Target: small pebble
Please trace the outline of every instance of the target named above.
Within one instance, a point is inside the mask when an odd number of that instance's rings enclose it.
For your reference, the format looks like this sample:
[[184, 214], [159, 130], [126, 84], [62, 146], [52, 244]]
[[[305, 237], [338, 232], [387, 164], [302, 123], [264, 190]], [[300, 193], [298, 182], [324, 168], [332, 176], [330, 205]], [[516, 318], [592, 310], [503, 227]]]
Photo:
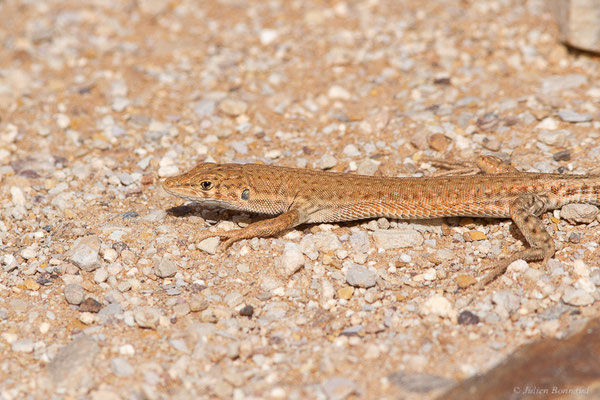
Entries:
[[17, 340], [12, 342], [11, 344], [11, 348], [13, 352], [26, 353], [32, 353], [34, 350], [34, 342], [30, 339], [20, 339], [22, 340]]
[[349, 300], [352, 296], [354, 292], [354, 287], [350, 286], [345, 286], [337, 290], [337, 294], [338, 298], [346, 300]]
[[570, 161], [571, 159], [571, 154], [570, 150], [561, 150], [563, 151], [559, 151], [553, 154], [553, 159], [556, 161]]
[[352, 380], [344, 377], [335, 376], [330, 378], [329, 378], [322, 382], [321, 385], [328, 399], [342, 400], [347, 398], [355, 392], [357, 391], [357, 387], [356, 383]]
[[564, 292], [562, 296], [562, 300], [567, 304], [575, 306], [586, 306], [594, 303], [595, 299], [591, 294], [586, 291], [582, 289], [576, 289], [572, 287], [568, 287]]
[[448, 299], [441, 295], [433, 295], [426, 300], [423, 304], [420, 311], [424, 315], [435, 315], [443, 318], [446, 317], [451, 317], [456, 313], [452, 305]]
[[196, 244], [197, 249], [201, 250], [209, 254], [216, 254], [220, 243], [220, 238], [218, 237], [211, 237], [206, 239], [205, 239], [200, 242]]
[[219, 105], [219, 110], [228, 115], [232, 117], [236, 117], [240, 115], [245, 113], [248, 108], [248, 104], [241, 100], [237, 99], [227, 98], [222, 101]]
[[88, 312], [82, 312], [79, 317], [79, 320], [83, 323], [87, 325], [89, 325], [95, 322], [96, 320], [96, 315], [92, 313]]
[[176, 264], [172, 261], [164, 258], [161, 258], [155, 265], [154, 272], [158, 277], [163, 278], [168, 278], [174, 276], [177, 272], [177, 268]]
[[275, 260], [275, 264], [283, 273], [287, 277], [291, 276], [299, 270], [305, 265], [305, 260], [304, 255], [296, 243], [286, 242], [283, 254]]
[[198, 312], [206, 310], [209, 306], [209, 302], [205, 299], [200, 297], [193, 297], [189, 302], [190, 310], [193, 312]]
[[334, 86], [330, 87], [328, 91], [328, 97], [332, 99], [341, 100], [349, 100], [351, 99], [351, 95], [349, 91], [340, 86], [334, 85]]
[[73, 283], [71, 284], [67, 284], [64, 289], [64, 294], [66, 301], [70, 304], [75, 305], [79, 305], [84, 301], [85, 292], [81, 285]]
[[566, 220], [570, 223], [574, 224], [581, 223], [590, 223], [594, 221], [598, 214], [599, 209], [595, 205], [587, 204], [567, 204], [561, 208], [560, 213], [560, 217]]
[[480, 322], [480, 320], [478, 316], [469, 311], [462, 311], [458, 316], [457, 321], [459, 325], [474, 325]]
[[69, 259], [82, 270], [90, 272], [99, 267], [99, 261], [100, 239], [94, 235], [81, 237], [75, 241], [70, 251]]
[[134, 313], [134, 318], [139, 327], [144, 328], [152, 329], [156, 329], [158, 325], [160, 317], [160, 312], [156, 308], [150, 307], [142, 307], [144, 308], [137, 309]]
[[79, 307], [79, 311], [83, 312], [98, 313], [102, 308], [102, 304], [96, 300], [90, 297], [88, 297], [81, 303]]
[[352, 286], [357, 287], [368, 288], [376, 285], [377, 273], [361, 265], [353, 264], [348, 270], [346, 274], [346, 282]]
[[187, 315], [191, 310], [190, 305], [186, 302], [182, 303], [179, 303], [174, 306], [173, 307], [173, 312], [175, 316], [179, 317]]
[[338, 160], [334, 157], [333, 156], [328, 154], [324, 154], [319, 160], [317, 163], [317, 167], [320, 169], [325, 170], [330, 169], [336, 166], [338, 162]]
[[108, 277], [108, 271], [104, 268], [100, 268], [96, 270], [94, 274], [94, 278], [93, 278], [96, 283], [100, 283], [105, 282]]
[[555, 146], [560, 147], [564, 146], [567, 137], [570, 136], [570, 132], [566, 130], [543, 130], [538, 133], [538, 140], [545, 144], [549, 146]]
[[111, 359], [111, 367], [114, 374], [119, 377], [127, 377], [133, 375], [134, 371], [135, 371], [133, 367], [125, 359], [118, 357]]
[[592, 115], [579, 113], [571, 110], [561, 110], [557, 114], [562, 121], [574, 123], [587, 122], [592, 121]]
[[241, 316], [245, 316], [249, 318], [253, 317], [254, 309], [251, 305], [247, 305], [240, 309], [239, 313]]
[[428, 143], [431, 148], [432, 149], [439, 152], [446, 152], [449, 147], [452, 143], [452, 140], [448, 137], [440, 133], [434, 133], [428, 137]]
[[380, 163], [377, 161], [367, 158], [359, 163], [357, 170], [357, 174], [361, 175], [374, 176], [377, 171], [379, 167]]
[[424, 240], [422, 234], [415, 230], [407, 230], [391, 229], [389, 230], [381, 230], [373, 232], [373, 237], [376, 247], [384, 249], [393, 249], [411, 247], [421, 246]]

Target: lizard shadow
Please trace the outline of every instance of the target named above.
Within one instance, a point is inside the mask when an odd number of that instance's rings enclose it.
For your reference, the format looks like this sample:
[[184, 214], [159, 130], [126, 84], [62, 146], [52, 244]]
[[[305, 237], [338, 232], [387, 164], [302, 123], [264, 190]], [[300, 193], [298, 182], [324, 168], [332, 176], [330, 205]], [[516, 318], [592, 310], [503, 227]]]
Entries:
[[[234, 222], [240, 218], [247, 218], [254, 222], [274, 217], [266, 214], [241, 212], [233, 210], [229, 210], [218, 207], [208, 207], [198, 204], [192, 203], [190, 204], [176, 206], [166, 209], [167, 214], [179, 218], [183, 218], [191, 216], [197, 216], [205, 220], [208, 224], [212, 226], [223, 220], [234, 221]], [[402, 229], [405, 223], [408, 229], [411, 225], [416, 224], [428, 227], [439, 227], [445, 224], [450, 227], [456, 227], [465, 226], [475, 230], [480, 226], [486, 226], [497, 225], [499, 220], [495, 218], [472, 218], [474, 221], [465, 224], [463, 219], [468, 217], [441, 217], [443, 218], [425, 219], [418, 219], [400, 220], [391, 218], [387, 221], [403, 223], [394, 229]], [[342, 228], [349, 228], [358, 226], [377, 219], [363, 219], [359, 220], [338, 222], [334, 223]], [[513, 223], [509, 225], [509, 234], [516, 240], [526, 243], [526, 239], [516, 225]], [[320, 223], [305, 223], [294, 228], [304, 232], [309, 231]]]

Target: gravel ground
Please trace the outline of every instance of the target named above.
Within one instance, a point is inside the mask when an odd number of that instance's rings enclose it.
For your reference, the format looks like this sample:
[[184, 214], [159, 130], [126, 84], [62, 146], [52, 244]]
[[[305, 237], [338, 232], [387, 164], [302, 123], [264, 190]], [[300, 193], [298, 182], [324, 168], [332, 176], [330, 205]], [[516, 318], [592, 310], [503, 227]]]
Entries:
[[0, 200], [0, 398], [87, 398], [97, 400], [125, 398], [330, 398], [434, 398], [455, 383], [490, 369], [521, 345], [543, 338], [564, 338], [600, 314], [597, 207], [574, 205], [543, 218], [559, 249], [549, 264], [518, 262], [467, 306], [468, 286], [497, 260], [523, 247], [522, 238], [509, 221], [456, 218], [423, 222], [378, 220], [302, 227], [279, 237], [239, 242], [219, 253], [216, 240], [195, 243], [194, 234], [212, 224], [224, 229], [246, 224], [255, 217], [185, 205], [160, 190], [159, 179], [187, 170], [199, 161], [252, 162], [394, 176], [423, 176], [437, 172], [423, 158], [471, 159], [480, 154], [495, 154], [528, 171], [600, 172], [600, 92], [598, 59], [566, 50], [558, 41], [558, 31], [542, 0], [454, 1], [190, 1], [4, 1], [0, 2]]

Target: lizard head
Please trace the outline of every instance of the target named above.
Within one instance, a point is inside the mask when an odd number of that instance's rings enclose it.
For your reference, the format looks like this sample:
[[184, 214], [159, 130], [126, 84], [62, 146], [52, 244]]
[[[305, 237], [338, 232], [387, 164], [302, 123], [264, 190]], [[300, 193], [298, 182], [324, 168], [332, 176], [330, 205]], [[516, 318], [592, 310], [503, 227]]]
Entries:
[[241, 210], [245, 208], [248, 198], [248, 189], [245, 189], [244, 178], [240, 166], [236, 164], [228, 164], [200, 163], [193, 169], [183, 174], [167, 178], [162, 183], [162, 187], [169, 193], [187, 200], [196, 202], [202, 205], [213, 205], [228, 209]]

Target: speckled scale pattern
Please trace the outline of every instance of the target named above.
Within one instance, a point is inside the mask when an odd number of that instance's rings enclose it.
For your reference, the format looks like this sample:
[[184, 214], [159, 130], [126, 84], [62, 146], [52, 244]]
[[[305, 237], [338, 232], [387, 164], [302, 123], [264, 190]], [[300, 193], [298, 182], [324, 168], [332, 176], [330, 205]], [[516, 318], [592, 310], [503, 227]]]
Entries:
[[[274, 215], [285, 212], [292, 208], [299, 208], [305, 220], [299, 222], [335, 222], [378, 217], [423, 219], [450, 216], [495, 217], [510, 217], [510, 205], [523, 193], [533, 193], [545, 199], [545, 210], [558, 208], [565, 204], [576, 202], [597, 204], [600, 196], [600, 177], [573, 175], [526, 173], [521, 172], [426, 178], [410, 178], [376, 177], [254, 164], [221, 164], [203, 163], [185, 174], [166, 179], [163, 185], [168, 192], [202, 204], [216, 204], [229, 209]], [[214, 186], [212, 190], [203, 191], [198, 184], [203, 181], [211, 181]], [[249, 189], [249, 200], [242, 200], [243, 189]]]
[[377, 177], [255, 164], [222, 164], [202, 163], [187, 173], [164, 180], [163, 186], [167, 192], [206, 205], [216, 205], [229, 209], [274, 215], [274, 218], [258, 221], [242, 229], [220, 232], [205, 231], [198, 235], [197, 241], [213, 236], [226, 237], [225, 248], [242, 239], [271, 236], [304, 223], [347, 221], [379, 217], [403, 219], [411, 218], [420, 219], [455, 216], [511, 218], [520, 229], [530, 246], [502, 261], [478, 283], [481, 287], [502, 273], [512, 261], [521, 258], [528, 261], [547, 260], [554, 255], [555, 248], [553, 240], [538, 217], [544, 212], [571, 203], [586, 203], [598, 205], [600, 201], [600, 176], [533, 173], [520, 172], [496, 157], [484, 156], [474, 162], [480, 173], [473, 175], [453, 175], [429, 178], [409, 178]]

